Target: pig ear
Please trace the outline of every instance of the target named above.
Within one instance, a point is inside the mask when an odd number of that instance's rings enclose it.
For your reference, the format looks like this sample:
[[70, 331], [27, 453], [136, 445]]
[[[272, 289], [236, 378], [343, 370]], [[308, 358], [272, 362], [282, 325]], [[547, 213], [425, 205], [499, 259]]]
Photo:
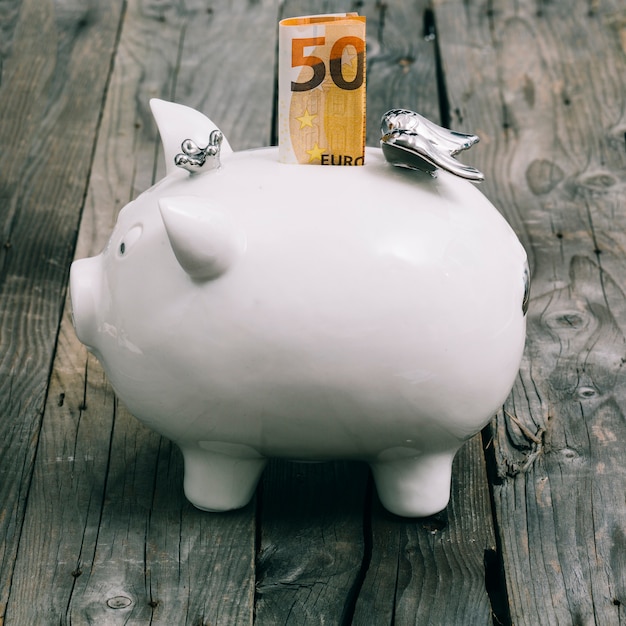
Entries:
[[[181, 152], [181, 144], [187, 139], [191, 139], [197, 146], [204, 147], [208, 145], [211, 132], [218, 129], [214, 123], [204, 115], [195, 109], [182, 105], [158, 99], [150, 99], [150, 106], [161, 136], [166, 164], [166, 174], [179, 169], [174, 162], [175, 156]], [[233, 152], [225, 137], [221, 144], [220, 153], [221, 157]]]
[[179, 196], [159, 199], [159, 207], [171, 246], [180, 265], [195, 280], [208, 280], [216, 278], [222, 274], [244, 253], [246, 246], [246, 238], [233, 224], [225, 214], [215, 209], [205, 199], [189, 196]]

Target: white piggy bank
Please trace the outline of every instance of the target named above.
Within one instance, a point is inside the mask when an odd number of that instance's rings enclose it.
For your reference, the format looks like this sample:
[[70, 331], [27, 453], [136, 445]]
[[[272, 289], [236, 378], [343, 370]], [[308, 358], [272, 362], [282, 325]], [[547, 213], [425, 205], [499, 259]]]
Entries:
[[449, 500], [452, 459], [460, 446], [487, 423], [505, 400], [517, 375], [525, 339], [525, 300], [528, 284], [526, 254], [513, 231], [489, 201], [470, 183], [443, 171], [436, 176], [391, 166], [378, 149], [367, 149], [364, 167], [299, 166], [279, 164], [276, 147], [235, 153], [223, 141], [220, 166], [195, 175], [173, 165], [185, 138], [205, 146], [215, 126], [201, 114], [181, 105], [152, 101], [168, 164], [167, 176], [121, 211], [110, 241], [100, 255], [72, 263], [71, 294], [76, 334], [101, 362], [117, 394], [137, 418], [181, 447], [185, 465], [184, 494], [200, 509], [220, 511], [244, 506], [251, 498], [268, 456], [298, 460], [361, 459], [370, 464], [381, 501], [390, 511], [403, 516], [423, 516], [442, 510]]

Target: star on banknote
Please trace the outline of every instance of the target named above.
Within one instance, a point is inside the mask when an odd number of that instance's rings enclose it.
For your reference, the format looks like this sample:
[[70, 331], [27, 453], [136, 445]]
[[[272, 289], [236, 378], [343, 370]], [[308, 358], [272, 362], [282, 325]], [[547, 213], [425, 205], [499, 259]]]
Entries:
[[312, 150], [306, 150], [310, 157], [308, 162], [310, 163], [317, 159], [321, 162], [321, 158], [325, 151], [325, 149], [319, 147], [316, 142]]
[[300, 129], [307, 127], [313, 127], [313, 120], [318, 116], [315, 114], [311, 115], [306, 108], [304, 114], [301, 116], [296, 118], [300, 123]]

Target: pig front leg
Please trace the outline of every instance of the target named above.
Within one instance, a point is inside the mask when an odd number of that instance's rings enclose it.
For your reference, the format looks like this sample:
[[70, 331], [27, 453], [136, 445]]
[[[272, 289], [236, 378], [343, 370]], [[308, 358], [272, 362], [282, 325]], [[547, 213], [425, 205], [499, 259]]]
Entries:
[[378, 493], [383, 506], [392, 513], [407, 517], [423, 517], [437, 513], [447, 506], [450, 495], [451, 473], [452, 462], [456, 451], [433, 454], [425, 453], [417, 457], [415, 453], [408, 455], [406, 448], [398, 451], [390, 450], [383, 452], [377, 461], [370, 463]]
[[246, 505], [253, 495], [267, 460], [250, 447], [236, 444], [217, 442], [199, 442], [191, 444], [179, 444], [183, 454], [185, 471], [184, 480], [184, 491], [187, 498], [193, 505], [202, 510], [219, 512], [240, 508]]

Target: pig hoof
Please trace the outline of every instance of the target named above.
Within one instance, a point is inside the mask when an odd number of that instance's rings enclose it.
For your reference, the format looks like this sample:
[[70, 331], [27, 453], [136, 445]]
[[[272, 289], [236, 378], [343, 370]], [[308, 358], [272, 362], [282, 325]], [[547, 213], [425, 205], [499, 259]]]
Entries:
[[[242, 456], [234, 456], [229, 444], [217, 444], [201, 442], [198, 446], [181, 446], [185, 465], [184, 486], [185, 497], [197, 508], [208, 511], [227, 511], [245, 506], [251, 500], [267, 460], [251, 449], [244, 450]], [[206, 449], [218, 445], [219, 451]], [[228, 450], [223, 450], [224, 445], [228, 446]]]
[[423, 517], [437, 513], [447, 506], [450, 494], [451, 470], [454, 453], [446, 453], [415, 456], [408, 458], [404, 455], [395, 458], [392, 450], [382, 453], [384, 459], [371, 463], [372, 472], [380, 499], [384, 507], [394, 514], [406, 517]]

